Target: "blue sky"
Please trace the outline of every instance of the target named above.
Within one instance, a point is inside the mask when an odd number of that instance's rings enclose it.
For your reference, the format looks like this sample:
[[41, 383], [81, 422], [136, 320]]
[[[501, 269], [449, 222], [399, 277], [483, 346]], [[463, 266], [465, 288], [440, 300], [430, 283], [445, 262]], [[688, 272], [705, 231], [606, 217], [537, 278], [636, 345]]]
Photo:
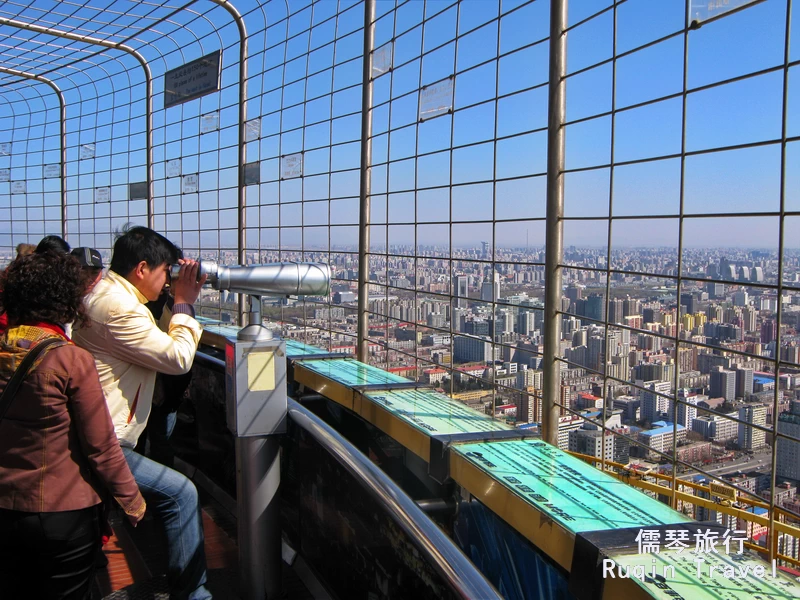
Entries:
[[[375, 79], [373, 122], [373, 218], [376, 234], [396, 243], [465, 246], [488, 240], [499, 246], [541, 245], [544, 240], [547, 90], [547, 48], [548, 2], [444, 1], [395, 3], [379, 0], [376, 47], [394, 40], [394, 70]], [[247, 160], [261, 162], [262, 186], [248, 188], [248, 225], [264, 229], [259, 239], [272, 243], [279, 220], [284, 244], [301, 236], [289, 227], [331, 227], [330, 240], [356, 239], [361, 90], [361, 4], [343, 1], [336, 20], [334, 2], [291, 2], [288, 22], [280, 3], [271, 2], [263, 15], [254, 3], [240, 3], [249, 29], [248, 118], [262, 116], [260, 140], [247, 144]], [[567, 226], [567, 245], [605, 246], [608, 235], [607, 218], [678, 214], [681, 192], [682, 101], [684, 36], [684, 0], [626, 0], [616, 9], [616, 72], [609, 61], [615, 53], [613, 11], [609, 11], [568, 32], [566, 217], [597, 217]], [[689, 32], [685, 142], [684, 207], [685, 215], [750, 212], [776, 213], [780, 209], [781, 145], [777, 143], [713, 153], [706, 150], [779, 140], [782, 127], [783, 73], [782, 69], [715, 87], [718, 82], [783, 65], [786, 0], [767, 0]], [[156, 178], [164, 178], [163, 160], [182, 158], [183, 174], [200, 171], [200, 194], [181, 194], [179, 178], [156, 182], [157, 226], [171, 232], [235, 227], [236, 137], [237, 34], [225, 12], [208, 4], [207, 14], [172, 30], [176, 44], [162, 43], [163, 61], [152, 43], [141, 50], [153, 63], [156, 93], [161, 93], [163, 72], [223, 45], [222, 91], [165, 111], [156, 97]], [[97, 232], [142, 211], [138, 202], [131, 211], [91, 205], [93, 187], [115, 183], [112, 199], [124, 199], [125, 183], [143, 179], [142, 84], [134, 61], [124, 57], [103, 64], [111, 79], [92, 66], [74, 80], [93, 84], [70, 90], [70, 191], [70, 203], [86, 202], [88, 206], [70, 208], [70, 218], [97, 217]], [[686, 219], [684, 246], [777, 246], [778, 216], [755, 218]], [[632, 222], [614, 221], [613, 246], [677, 246], [677, 220], [639, 218]], [[453, 113], [418, 122], [419, 89], [455, 74]], [[800, 140], [786, 145], [786, 211], [800, 211]], [[789, 69], [787, 136], [800, 136], [800, 64]], [[280, 155], [304, 152], [304, 180], [280, 180]], [[38, 151], [30, 144], [25, 159], [0, 157], [0, 167], [30, 165], [51, 163], [54, 151]], [[601, 0], [571, 0], [569, 22], [576, 23], [612, 3]], [[220, 131], [199, 135], [200, 115], [220, 109]], [[794, 11], [790, 62], [800, 59], [800, 11]], [[14, 141], [43, 135], [19, 116]], [[97, 143], [97, 159], [77, 162], [78, 143]], [[52, 148], [54, 103], [45, 99], [47, 128], [44, 146]], [[787, 229], [787, 246], [800, 247], [800, 236]], [[29, 203], [47, 205], [52, 199], [29, 194]], [[611, 115], [603, 114], [657, 99], [663, 100]], [[203, 244], [219, 243], [215, 232], [200, 237]], [[626, 53], [663, 36], [668, 39], [630, 54]], [[522, 220], [516, 223], [471, 223], [494, 219]], [[235, 244], [235, 235], [227, 231], [221, 244]], [[197, 243], [198, 235], [187, 234], [186, 247]], [[218, 37], [209, 24], [223, 25]], [[308, 240], [322, 231], [309, 229]], [[204, 37], [194, 42], [191, 30]]]

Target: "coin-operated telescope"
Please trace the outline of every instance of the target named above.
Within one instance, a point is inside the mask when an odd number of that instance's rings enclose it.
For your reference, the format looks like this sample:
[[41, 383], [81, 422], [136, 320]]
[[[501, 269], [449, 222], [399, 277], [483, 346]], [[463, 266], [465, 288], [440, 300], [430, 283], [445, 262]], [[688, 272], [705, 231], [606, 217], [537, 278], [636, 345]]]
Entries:
[[[211, 261], [201, 260], [197, 277], [208, 276], [207, 282], [216, 290], [247, 294], [249, 303], [248, 325], [240, 330], [238, 339], [247, 340], [262, 340], [271, 339], [273, 333], [262, 325], [261, 296], [313, 295], [318, 296], [327, 296], [330, 291], [330, 269], [328, 265], [320, 263], [308, 263], [286, 262], [247, 266], [221, 266]], [[180, 265], [172, 265], [171, 271], [173, 281], [179, 277]]]
[[[270, 600], [279, 594], [281, 577], [281, 536], [279, 516], [278, 489], [280, 481], [280, 435], [286, 432], [287, 409], [285, 341], [273, 337], [272, 332], [262, 325], [261, 296], [312, 295], [317, 296], [330, 294], [330, 268], [326, 264], [289, 262], [247, 266], [222, 266], [210, 261], [201, 261], [198, 276], [208, 275], [207, 281], [215, 290], [246, 294], [249, 302], [248, 324], [239, 331], [236, 338], [227, 338], [225, 350], [226, 376], [226, 418], [228, 427], [235, 437], [237, 473], [237, 509], [240, 573], [240, 591], [245, 598], [263, 598], [266, 590]], [[171, 274], [174, 281], [180, 274], [180, 265], [172, 265]]]

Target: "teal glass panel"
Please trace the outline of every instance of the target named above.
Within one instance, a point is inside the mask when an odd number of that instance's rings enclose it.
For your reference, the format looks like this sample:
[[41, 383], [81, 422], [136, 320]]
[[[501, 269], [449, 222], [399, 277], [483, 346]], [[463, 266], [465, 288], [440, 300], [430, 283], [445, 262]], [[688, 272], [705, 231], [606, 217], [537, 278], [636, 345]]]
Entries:
[[455, 445], [451, 450], [460, 454], [494, 479], [510, 489], [572, 533], [687, 522], [688, 517], [607, 474], [553, 446], [539, 440], [519, 440], [515, 441]]
[[308, 361], [303, 363], [303, 367], [322, 376], [350, 387], [364, 385], [376, 385], [394, 383], [408, 383], [408, 380], [404, 378], [352, 359], [328, 359], [326, 360]]
[[407, 390], [377, 391], [364, 393], [365, 397], [394, 415], [408, 422], [416, 428], [431, 435], [443, 435], [480, 432], [507, 431], [513, 428], [484, 414], [471, 409], [462, 403], [452, 399], [441, 393], [425, 389], [405, 389]]

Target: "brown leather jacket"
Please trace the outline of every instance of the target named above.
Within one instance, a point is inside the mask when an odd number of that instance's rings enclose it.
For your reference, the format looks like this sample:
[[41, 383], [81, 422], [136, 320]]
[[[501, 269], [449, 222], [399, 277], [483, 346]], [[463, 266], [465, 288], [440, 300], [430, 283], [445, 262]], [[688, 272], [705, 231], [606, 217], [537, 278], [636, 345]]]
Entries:
[[[129, 516], [141, 517], [145, 510], [145, 504], [119, 446], [101, 387], [93, 358], [88, 352], [71, 343], [47, 349], [23, 381], [14, 400], [0, 424], [0, 508], [29, 512], [56, 512], [86, 508], [100, 503], [106, 488]], [[13, 327], [0, 341], [0, 390], [4, 389], [14, 369], [31, 345], [46, 337], [53, 337], [52, 332], [32, 326]]]

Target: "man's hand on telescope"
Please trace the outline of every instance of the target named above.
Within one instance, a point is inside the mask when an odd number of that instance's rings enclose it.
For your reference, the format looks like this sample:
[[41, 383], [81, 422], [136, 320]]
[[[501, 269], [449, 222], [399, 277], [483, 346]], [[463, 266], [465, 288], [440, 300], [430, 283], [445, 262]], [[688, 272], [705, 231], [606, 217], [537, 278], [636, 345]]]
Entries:
[[197, 261], [185, 259], [179, 259], [178, 263], [181, 265], [179, 277], [172, 285], [174, 292], [175, 304], [181, 303], [194, 304], [198, 297], [201, 289], [207, 278], [207, 275], [203, 275], [198, 281], [198, 276], [200, 265]]

